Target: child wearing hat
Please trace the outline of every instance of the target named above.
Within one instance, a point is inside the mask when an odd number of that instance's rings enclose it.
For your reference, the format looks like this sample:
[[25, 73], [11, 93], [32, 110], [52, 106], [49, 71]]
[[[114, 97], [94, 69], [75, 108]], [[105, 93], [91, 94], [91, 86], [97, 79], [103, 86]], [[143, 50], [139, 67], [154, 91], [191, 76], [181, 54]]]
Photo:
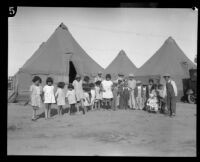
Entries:
[[174, 117], [176, 114], [176, 98], [178, 94], [177, 89], [177, 87], [175, 81], [171, 79], [170, 75], [168, 73], [163, 76], [166, 82], [166, 92], [167, 98], [166, 96], [167, 107], [169, 114], [170, 117]]

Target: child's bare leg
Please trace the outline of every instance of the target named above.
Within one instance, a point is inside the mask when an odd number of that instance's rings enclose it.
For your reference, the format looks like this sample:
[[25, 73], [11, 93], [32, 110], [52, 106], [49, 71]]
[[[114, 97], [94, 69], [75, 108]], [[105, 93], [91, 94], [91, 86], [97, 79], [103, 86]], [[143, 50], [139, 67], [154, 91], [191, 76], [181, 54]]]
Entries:
[[76, 106], [77, 110], [78, 113], [80, 111], [79, 106], [80, 108], [80, 102], [81, 101], [77, 102]]
[[45, 103], [45, 119], [49, 118], [48, 117], [48, 103]]
[[52, 117], [51, 116], [51, 104], [48, 104], [48, 118]]
[[36, 117], [36, 111], [34, 105], [33, 108], [32, 119], [35, 119]]

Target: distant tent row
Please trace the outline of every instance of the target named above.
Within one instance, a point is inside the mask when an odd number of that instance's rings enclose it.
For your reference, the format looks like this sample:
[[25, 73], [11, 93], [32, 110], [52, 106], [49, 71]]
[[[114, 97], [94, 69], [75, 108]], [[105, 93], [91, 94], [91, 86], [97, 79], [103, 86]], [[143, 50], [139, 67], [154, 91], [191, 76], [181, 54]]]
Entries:
[[161, 47], [141, 68], [137, 69], [137, 68], [128, 57], [122, 49], [117, 56], [110, 64], [105, 70], [88, 55], [75, 40], [65, 25], [62, 22], [59, 26], [46, 42], [43, 42], [33, 55], [26, 62], [19, 70], [15, 75], [13, 79], [14, 92], [11, 96], [8, 101], [11, 102], [22, 100], [26, 98], [31, 84], [32, 77], [35, 75], [41, 76], [44, 85], [47, 77], [49, 76], [53, 77], [55, 83], [60, 81], [69, 82], [73, 81], [77, 73], [83, 76], [86, 75], [93, 77], [101, 70], [104, 74], [110, 73], [114, 79], [117, 77], [118, 73], [121, 73], [127, 76], [129, 73], [133, 73], [137, 77], [135, 78], [147, 83], [149, 78], [153, 78], [156, 80], [162, 80], [162, 76], [165, 72], [170, 73], [175, 80], [177, 84], [180, 96], [182, 93], [182, 78], [189, 78], [189, 73], [188, 69], [196, 68], [196, 65], [186, 57], [186, 56], [170, 36]]

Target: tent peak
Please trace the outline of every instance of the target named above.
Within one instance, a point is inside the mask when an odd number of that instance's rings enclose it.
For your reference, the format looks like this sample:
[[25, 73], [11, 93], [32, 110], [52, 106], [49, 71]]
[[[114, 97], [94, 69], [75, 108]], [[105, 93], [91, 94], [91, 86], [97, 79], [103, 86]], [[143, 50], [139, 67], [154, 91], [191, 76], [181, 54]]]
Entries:
[[124, 50], [120, 50], [119, 54], [122, 55], [126, 55], [126, 54]]
[[67, 26], [62, 22], [59, 26], [61, 28], [65, 30], [68, 30]]
[[167, 40], [164, 42], [168, 42], [166, 43], [170, 42], [174, 42], [175, 41], [170, 35]]

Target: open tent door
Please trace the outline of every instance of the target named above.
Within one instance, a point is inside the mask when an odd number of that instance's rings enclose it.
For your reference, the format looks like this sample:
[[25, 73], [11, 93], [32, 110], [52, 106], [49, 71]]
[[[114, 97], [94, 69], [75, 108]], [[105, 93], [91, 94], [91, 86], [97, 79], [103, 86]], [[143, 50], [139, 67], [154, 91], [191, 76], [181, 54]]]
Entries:
[[73, 82], [75, 78], [77, 73], [74, 65], [71, 58], [73, 54], [69, 52], [70, 53], [65, 53], [64, 58], [65, 65], [66, 71], [66, 75], [68, 78], [68, 83], [72, 83]]
[[71, 60], [69, 63], [69, 83], [72, 83], [75, 79], [77, 73], [73, 63]]

